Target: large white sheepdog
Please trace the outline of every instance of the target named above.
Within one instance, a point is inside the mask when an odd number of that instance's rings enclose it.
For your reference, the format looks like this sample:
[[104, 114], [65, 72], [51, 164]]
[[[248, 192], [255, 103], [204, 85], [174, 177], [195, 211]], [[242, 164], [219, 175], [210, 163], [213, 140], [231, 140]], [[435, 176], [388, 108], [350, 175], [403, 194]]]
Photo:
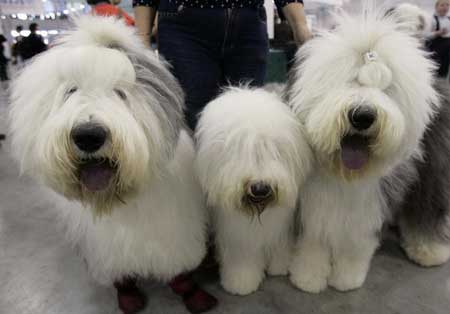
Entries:
[[390, 180], [389, 193], [395, 194], [395, 189], [401, 190], [402, 180], [390, 176], [396, 166], [410, 163], [421, 158], [422, 154], [420, 143], [434, 110], [432, 103], [436, 103], [436, 93], [432, 86], [433, 65], [427, 58], [417, 39], [409, 35], [392, 15], [378, 14], [372, 9], [366, 8], [360, 17], [341, 16], [334, 31], [325, 33], [308, 43], [297, 55], [298, 61], [293, 79], [290, 84], [288, 98], [297, 116], [304, 124], [318, 163], [317, 171], [300, 192], [301, 210], [300, 218], [302, 233], [298, 240], [298, 249], [290, 267], [291, 281], [300, 289], [311, 292], [318, 292], [330, 285], [339, 290], [350, 290], [361, 286], [366, 277], [371, 258], [379, 242], [378, 235], [384, 219], [384, 195], [380, 179]]
[[207, 105], [202, 114], [197, 131], [198, 147], [196, 165], [201, 184], [207, 196], [208, 204], [211, 208], [218, 257], [220, 265], [221, 285], [230, 293], [244, 295], [255, 291], [263, 280], [266, 269], [269, 275], [287, 275], [292, 250], [294, 214], [299, 190], [311, 168], [311, 150], [304, 138], [302, 127], [290, 110], [275, 94], [260, 89], [232, 88]]
[[[205, 254], [206, 214], [201, 190], [193, 171], [194, 153], [193, 142], [186, 132], [182, 120], [183, 93], [179, 85], [156, 55], [142, 45], [132, 29], [113, 19], [85, 17], [76, 21], [76, 30], [63, 37], [59, 44], [34, 60], [21, 74], [13, 85], [11, 124], [13, 151], [23, 171], [37, 178], [68, 199], [67, 206], [61, 209], [69, 240], [79, 248], [94, 279], [102, 284], [115, 284], [119, 291], [119, 302], [124, 311], [131, 313], [143, 306], [143, 300], [139, 301], [133, 278], [138, 277], [151, 277], [165, 281], [197, 267]], [[128, 296], [121, 299], [121, 293]]]

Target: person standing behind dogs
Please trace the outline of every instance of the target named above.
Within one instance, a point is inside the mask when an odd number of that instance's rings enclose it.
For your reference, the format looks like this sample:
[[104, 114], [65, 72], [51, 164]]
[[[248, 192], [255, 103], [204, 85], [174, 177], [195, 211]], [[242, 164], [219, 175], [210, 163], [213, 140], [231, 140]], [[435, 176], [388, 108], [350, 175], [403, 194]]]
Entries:
[[5, 55], [5, 48], [4, 44], [8, 42], [7, 41], [6, 37], [1, 34], [0, 35], [0, 80], [3, 89], [3, 83], [9, 80], [7, 70], [9, 60]]
[[30, 33], [29, 37], [24, 38], [21, 44], [20, 51], [22, 57], [25, 62], [30, 59], [36, 55], [46, 50], [48, 46], [44, 42], [42, 37], [36, 33], [38, 29], [38, 23], [31, 23], [29, 27]]
[[118, 18], [123, 18], [125, 22], [128, 26], [134, 26], [135, 22], [134, 19], [118, 6], [122, 0], [109, 0], [111, 1], [103, 0], [87, 0], [87, 2], [92, 8], [92, 13], [96, 15], [105, 16], [114, 16]]
[[450, 4], [450, 0], [437, 0], [435, 6], [435, 14], [433, 15], [432, 26], [432, 31], [427, 39], [427, 45], [430, 51], [433, 52], [433, 59], [439, 64], [438, 75], [440, 77], [447, 77], [449, 71], [450, 61], [450, 17], [448, 15]]
[[[261, 86], [264, 82], [269, 49], [266, 14], [263, 0], [198, 0], [194, 1], [178, 0], [132, 0], [135, 11], [136, 26], [140, 35], [145, 43], [149, 45], [151, 31], [156, 12], [158, 9], [158, 33], [159, 51], [172, 66], [172, 70], [175, 76], [180, 82], [186, 94], [186, 120], [189, 127], [194, 130], [196, 126], [199, 114], [207, 103], [219, 93], [220, 86], [249, 81], [252, 86]], [[306, 21], [302, 0], [275, 0], [276, 4], [281, 7], [293, 30], [295, 39], [299, 45], [311, 37]]]
[[23, 27], [20, 25], [16, 27], [17, 37], [15, 38], [15, 42], [12, 47], [12, 64], [15, 65], [22, 61], [21, 50], [21, 45], [24, 38], [21, 34]]

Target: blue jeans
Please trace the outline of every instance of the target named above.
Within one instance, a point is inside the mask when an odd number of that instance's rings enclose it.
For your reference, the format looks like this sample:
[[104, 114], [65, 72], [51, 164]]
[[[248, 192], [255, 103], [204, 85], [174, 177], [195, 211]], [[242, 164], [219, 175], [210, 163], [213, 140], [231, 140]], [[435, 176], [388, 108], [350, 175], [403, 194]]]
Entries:
[[220, 86], [233, 85], [249, 82], [253, 86], [260, 86], [264, 84], [269, 47], [266, 24], [266, 14], [264, 8], [214, 9], [179, 8], [171, 5], [166, 1], [162, 0], [159, 9], [159, 20], [158, 29], [159, 51], [172, 66], [172, 72], [180, 82], [186, 94], [186, 106], [185, 115], [188, 126], [194, 131], [198, 119], [198, 115], [203, 109], [220, 91]]

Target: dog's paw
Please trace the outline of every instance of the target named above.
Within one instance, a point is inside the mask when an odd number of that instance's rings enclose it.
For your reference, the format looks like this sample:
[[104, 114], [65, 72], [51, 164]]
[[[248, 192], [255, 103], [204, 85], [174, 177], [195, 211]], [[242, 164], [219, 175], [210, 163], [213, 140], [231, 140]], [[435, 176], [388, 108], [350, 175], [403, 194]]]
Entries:
[[370, 263], [371, 256], [355, 259], [341, 258], [334, 261], [331, 274], [328, 280], [328, 284], [332, 287], [340, 291], [347, 291], [356, 289], [362, 286], [366, 278]]
[[352, 271], [348, 269], [346, 270], [333, 270], [331, 276], [329, 277], [328, 284], [332, 287], [340, 291], [348, 291], [356, 289], [361, 287], [365, 280], [367, 272], [366, 270], [358, 270], [358, 266]]
[[221, 284], [224, 289], [228, 292], [232, 294], [239, 295], [247, 295], [252, 293], [256, 291], [264, 278], [264, 271], [249, 266], [247, 267], [231, 268], [221, 273]]
[[413, 261], [422, 266], [427, 267], [438, 266], [443, 264], [447, 262], [450, 256], [450, 245], [443, 244], [436, 242], [431, 242], [426, 243], [420, 243], [406, 242], [402, 245], [408, 257]]
[[327, 278], [329, 274], [330, 268], [328, 261], [318, 261], [314, 264], [310, 263], [307, 263], [300, 258], [296, 258], [291, 265], [289, 270], [290, 274], [290, 280], [294, 286], [306, 292], [313, 293], [319, 293], [327, 288]]

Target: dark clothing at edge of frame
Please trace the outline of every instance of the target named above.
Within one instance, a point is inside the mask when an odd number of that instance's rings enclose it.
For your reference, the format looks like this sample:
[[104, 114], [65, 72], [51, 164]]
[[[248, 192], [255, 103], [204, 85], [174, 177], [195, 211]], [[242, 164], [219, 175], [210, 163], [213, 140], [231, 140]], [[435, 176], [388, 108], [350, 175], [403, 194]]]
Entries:
[[[160, 6], [160, 9], [164, 9], [159, 5], [167, 5], [179, 7], [180, 6], [194, 8], [220, 8], [224, 9], [231, 8], [256, 8], [264, 6], [264, 0], [194, 0], [133, 0], [133, 6], [147, 6], [157, 8]], [[303, 3], [303, 0], [275, 0], [275, 3], [278, 8], [282, 8], [289, 3]]]

